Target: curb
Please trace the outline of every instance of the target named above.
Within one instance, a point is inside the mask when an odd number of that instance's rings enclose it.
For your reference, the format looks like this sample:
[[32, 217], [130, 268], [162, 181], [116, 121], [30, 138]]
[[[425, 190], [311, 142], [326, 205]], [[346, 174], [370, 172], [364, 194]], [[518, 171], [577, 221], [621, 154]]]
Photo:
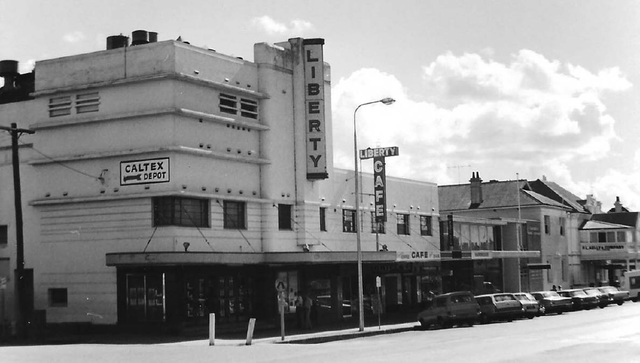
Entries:
[[284, 340], [271, 341], [276, 344], [316, 344], [342, 340], [354, 339], [379, 335], [397, 333], [415, 330], [417, 326], [415, 323], [409, 323], [392, 326], [374, 327], [367, 328], [363, 331], [355, 330], [332, 331], [304, 336], [294, 336]]

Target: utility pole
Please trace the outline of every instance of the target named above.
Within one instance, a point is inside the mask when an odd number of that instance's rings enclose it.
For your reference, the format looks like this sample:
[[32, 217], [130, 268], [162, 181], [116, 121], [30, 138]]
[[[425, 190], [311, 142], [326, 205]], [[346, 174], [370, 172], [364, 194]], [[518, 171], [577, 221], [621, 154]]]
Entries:
[[0, 126], [0, 130], [4, 130], [11, 133], [12, 145], [12, 160], [14, 188], [15, 209], [16, 231], [17, 257], [16, 278], [16, 301], [18, 309], [17, 326], [18, 338], [26, 338], [27, 316], [26, 292], [24, 266], [25, 265], [24, 256], [23, 224], [21, 198], [21, 189], [19, 163], [18, 140], [19, 136], [24, 133], [31, 134], [36, 132], [28, 129], [18, 129], [16, 123], [11, 123], [11, 127]]

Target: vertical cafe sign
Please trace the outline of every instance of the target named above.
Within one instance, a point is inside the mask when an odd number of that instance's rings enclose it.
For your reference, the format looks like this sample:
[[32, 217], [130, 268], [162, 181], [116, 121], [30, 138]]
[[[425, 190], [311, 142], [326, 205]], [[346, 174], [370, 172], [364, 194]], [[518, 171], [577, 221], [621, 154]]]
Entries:
[[374, 213], [376, 222], [386, 222], [387, 218], [386, 209], [386, 165], [385, 158], [391, 156], [399, 156], [399, 149], [396, 145], [392, 147], [374, 148], [369, 148], [359, 151], [360, 159], [368, 159], [373, 158], [374, 180]]
[[307, 179], [311, 180], [328, 179], [326, 155], [325, 115], [324, 84], [324, 70], [323, 51], [324, 39], [318, 38], [316, 39], [304, 39], [303, 44], [305, 99], [306, 142], [307, 152]]

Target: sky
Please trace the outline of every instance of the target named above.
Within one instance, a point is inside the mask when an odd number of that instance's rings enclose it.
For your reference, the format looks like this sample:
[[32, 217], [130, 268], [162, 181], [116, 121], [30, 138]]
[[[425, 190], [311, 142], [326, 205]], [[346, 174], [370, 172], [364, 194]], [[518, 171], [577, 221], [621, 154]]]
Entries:
[[[0, 59], [18, 59], [22, 73], [32, 70], [36, 61], [106, 49], [106, 37], [141, 29], [158, 32], [158, 40], [181, 38], [189, 43], [253, 61], [253, 43], [275, 43], [296, 37], [325, 39], [324, 58], [331, 66], [334, 166], [353, 170], [353, 112], [360, 104], [391, 96], [397, 102], [388, 106], [378, 103], [360, 108], [357, 114], [358, 148], [398, 146], [401, 155], [387, 159], [387, 175], [437, 183], [441, 185], [467, 183], [474, 171], [484, 180], [545, 179], [554, 181], [583, 199], [590, 193], [608, 210], [618, 196], [625, 207], [633, 211], [640, 210], [640, 129], [636, 117], [640, 112], [640, 0], [401, 0], [389, 1], [367, 0], [255, 0], [141, 1], [105, 0], [0, 0]], [[371, 163], [362, 161], [363, 171], [371, 171]]]

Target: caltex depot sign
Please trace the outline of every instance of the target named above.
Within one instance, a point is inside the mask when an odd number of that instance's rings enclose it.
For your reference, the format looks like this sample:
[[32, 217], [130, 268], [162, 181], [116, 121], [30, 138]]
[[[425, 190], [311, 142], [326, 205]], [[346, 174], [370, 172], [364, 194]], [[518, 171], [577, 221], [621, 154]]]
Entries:
[[157, 158], [156, 159], [152, 159], [129, 161], [122, 161], [120, 164], [120, 186], [130, 185], [168, 182], [170, 181], [170, 158]]

